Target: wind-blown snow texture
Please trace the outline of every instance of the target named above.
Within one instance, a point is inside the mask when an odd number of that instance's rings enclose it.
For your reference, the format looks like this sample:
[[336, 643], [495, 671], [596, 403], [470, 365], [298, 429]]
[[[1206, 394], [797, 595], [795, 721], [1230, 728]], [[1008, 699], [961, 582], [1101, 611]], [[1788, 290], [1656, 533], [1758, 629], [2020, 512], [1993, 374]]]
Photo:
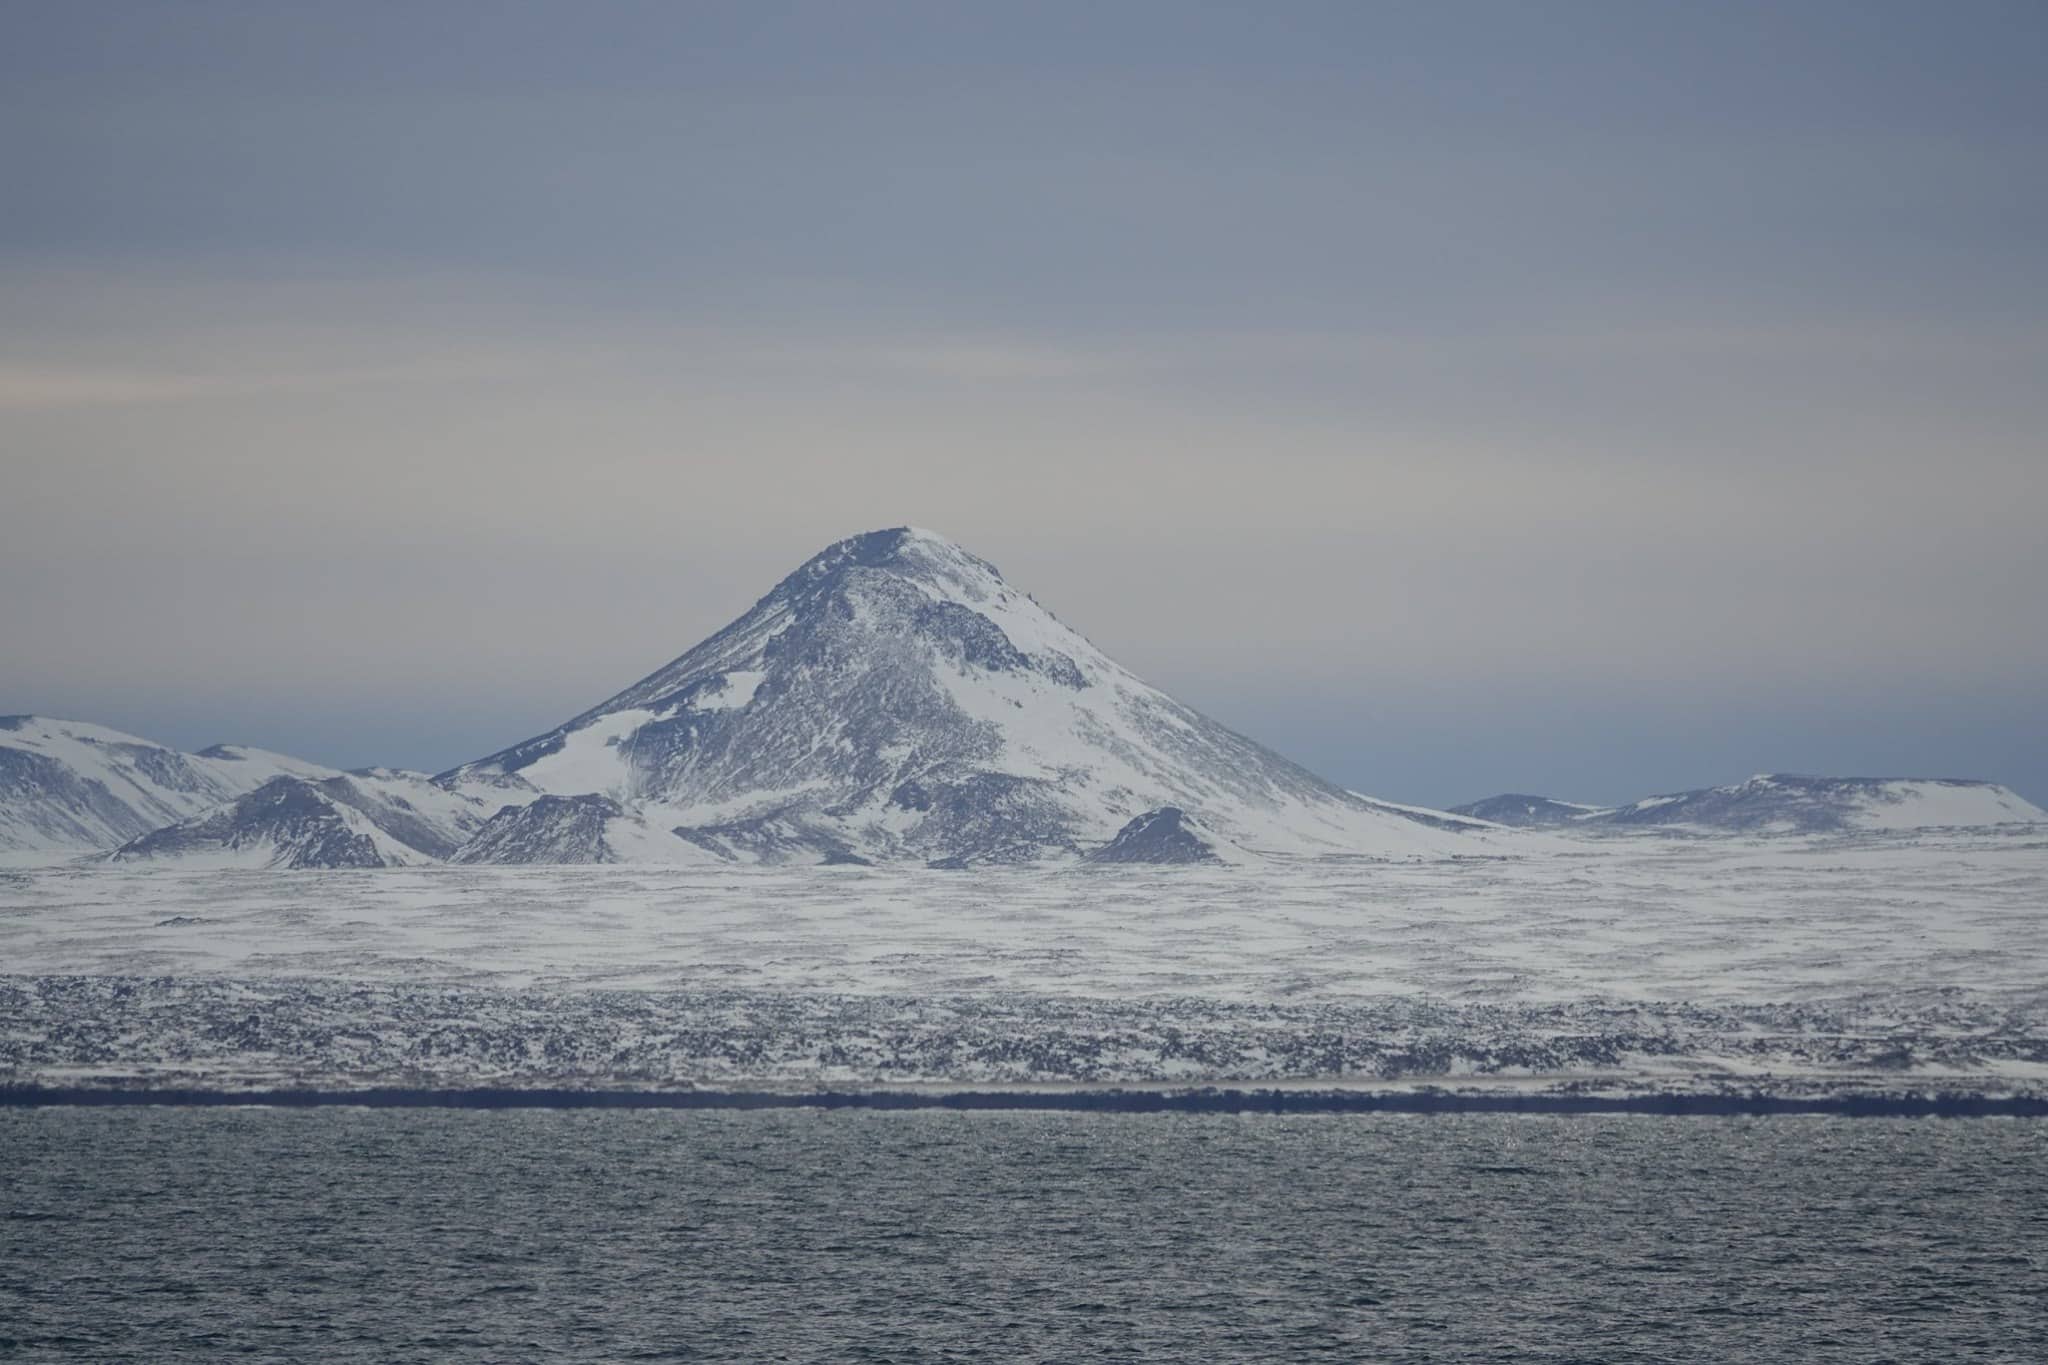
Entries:
[[2048, 813], [1999, 784], [1977, 780], [1833, 778], [1764, 773], [1739, 784], [1650, 797], [1620, 807], [1600, 808], [1521, 794], [1502, 795], [1454, 808], [1453, 813], [1515, 827], [1564, 827], [1760, 833], [1808, 833], [1857, 830], [1905, 830], [2030, 824], [2048, 821]]
[[0, 1081], [237, 1087], [403, 1085], [818, 1087], [904, 1083], [1010, 1085], [1259, 1083], [1793, 1094], [1870, 1090], [2048, 1094], [2048, 828], [1708, 839], [1541, 839], [1513, 858], [1397, 863], [1332, 858], [1262, 866], [1070, 866], [935, 873], [919, 868], [442, 867], [279, 873], [100, 864], [0, 874]]
[[949, 866], [1073, 859], [1105, 848], [1131, 820], [1173, 806], [1211, 834], [1213, 858], [1338, 853], [1407, 857], [1486, 852], [1484, 825], [1392, 806], [1339, 789], [1143, 683], [1002, 578], [993, 567], [940, 536], [904, 527], [840, 541], [796, 570], [741, 618], [665, 667], [555, 730], [443, 775], [452, 786], [603, 800], [502, 810], [458, 862], [935, 862]]

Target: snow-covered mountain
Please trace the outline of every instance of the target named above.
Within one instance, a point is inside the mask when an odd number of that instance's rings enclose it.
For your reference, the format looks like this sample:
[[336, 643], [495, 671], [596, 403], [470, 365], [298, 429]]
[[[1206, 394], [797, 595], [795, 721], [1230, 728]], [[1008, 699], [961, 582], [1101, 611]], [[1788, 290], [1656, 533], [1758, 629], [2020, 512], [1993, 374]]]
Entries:
[[1764, 773], [1742, 783], [1649, 797], [1620, 807], [1600, 808], [1526, 795], [1504, 795], [1454, 808], [1455, 812], [1507, 825], [1619, 829], [1668, 828], [1745, 833], [1791, 833], [1987, 826], [2048, 822], [2048, 813], [2000, 784], [1977, 780], [1837, 778]]
[[205, 814], [128, 841], [110, 855], [116, 861], [167, 860], [212, 866], [302, 868], [405, 866], [442, 861], [457, 852], [482, 825], [493, 808], [418, 774], [388, 768], [316, 777], [281, 776]]
[[224, 744], [189, 754], [108, 727], [36, 716], [0, 717], [0, 862], [26, 864], [106, 854], [123, 861], [154, 859], [231, 866], [280, 867], [386, 866], [439, 861], [454, 853], [502, 803], [434, 782], [427, 775], [380, 767], [351, 773], [264, 750]]
[[[1085, 857], [1121, 840], [1129, 857], [1154, 844], [1178, 859], [1196, 842], [1223, 860], [1267, 854], [1446, 855], [1485, 849], [1485, 824], [1379, 802], [1341, 790], [1140, 681], [964, 549], [930, 532], [900, 527], [841, 540], [802, 565], [738, 620], [661, 669], [551, 731], [437, 778], [462, 790], [492, 789], [507, 804], [457, 857], [464, 861], [920, 861], [950, 865]], [[1148, 816], [1163, 822], [1152, 840], [1127, 827]]]
[[384, 768], [345, 773], [265, 751], [221, 746], [190, 755], [100, 726], [28, 716], [0, 718], [0, 862], [50, 861], [100, 852], [116, 859], [273, 867], [387, 866], [417, 863], [923, 863], [939, 867], [1068, 860], [1096, 863], [1240, 863], [1270, 856], [1440, 857], [1497, 850], [1504, 826], [1757, 832], [1903, 829], [2048, 821], [2048, 813], [1994, 783], [1927, 779], [1833, 779], [1775, 775], [1603, 809], [1517, 793], [1438, 813], [1341, 790], [1143, 683], [964, 549], [932, 533], [901, 527], [844, 539], [802, 565], [738, 620], [659, 670], [552, 731], [435, 777]]
[[283, 776], [327, 777], [335, 771], [267, 751], [222, 745], [192, 755], [101, 725], [37, 716], [0, 716], [0, 861], [21, 862], [68, 858], [114, 847], [171, 823], [185, 821]]

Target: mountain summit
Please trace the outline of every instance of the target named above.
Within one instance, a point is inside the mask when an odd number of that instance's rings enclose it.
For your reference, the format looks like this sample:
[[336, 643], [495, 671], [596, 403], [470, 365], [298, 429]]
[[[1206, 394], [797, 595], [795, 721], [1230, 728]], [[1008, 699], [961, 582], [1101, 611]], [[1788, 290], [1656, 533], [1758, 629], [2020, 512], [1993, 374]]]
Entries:
[[1108, 848], [1141, 817], [1172, 810], [1173, 857], [1235, 860], [1258, 853], [1436, 856], [1472, 848], [1485, 825], [1376, 802], [1339, 789], [1142, 682], [1009, 583], [988, 563], [932, 532], [899, 527], [842, 539], [799, 567], [739, 619], [654, 673], [551, 731], [442, 775], [442, 785], [505, 803], [458, 861], [922, 861], [946, 866], [1083, 857]]

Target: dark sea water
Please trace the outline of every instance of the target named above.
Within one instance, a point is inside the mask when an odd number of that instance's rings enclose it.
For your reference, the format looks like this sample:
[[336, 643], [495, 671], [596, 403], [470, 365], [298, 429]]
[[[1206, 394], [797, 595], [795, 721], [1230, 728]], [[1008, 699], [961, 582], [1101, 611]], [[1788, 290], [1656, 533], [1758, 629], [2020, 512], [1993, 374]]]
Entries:
[[1260, 1117], [995, 1113], [47, 1109], [0, 1111], [0, 1357], [23, 1360], [1288, 1360], [1829, 1361], [2048, 1360], [2048, 1121], [1583, 1117]]

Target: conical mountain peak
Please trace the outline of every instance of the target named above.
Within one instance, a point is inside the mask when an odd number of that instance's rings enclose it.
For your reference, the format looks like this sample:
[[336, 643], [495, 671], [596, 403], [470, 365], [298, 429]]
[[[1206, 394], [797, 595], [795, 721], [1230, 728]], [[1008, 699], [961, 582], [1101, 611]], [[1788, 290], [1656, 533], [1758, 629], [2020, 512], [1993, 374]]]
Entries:
[[[900, 526], [845, 538], [808, 559], [737, 620], [652, 674], [553, 731], [443, 775], [455, 787], [486, 786], [503, 799], [598, 796], [619, 808], [589, 806], [603, 831], [578, 830], [576, 856], [821, 860], [1021, 861], [1084, 856], [1105, 845], [1136, 817], [1172, 806], [1224, 844], [1215, 856], [1250, 856], [1251, 851], [1442, 853], [1465, 839], [1458, 821], [1421, 820], [1341, 791], [1146, 685], [1009, 583], [990, 564], [937, 533]], [[507, 810], [486, 846], [492, 858], [555, 859], [561, 821], [536, 805], [530, 842], [520, 836], [521, 811]]]
[[866, 575], [881, 574], [919, 582], [938, 592], [980, 598], [998, 589], [1004, 581], [994, 566], [938, 532], [907, 526], [866, 532], [837, 541], [809, 559], [778, 584], [765, 600], [814, 598]]

